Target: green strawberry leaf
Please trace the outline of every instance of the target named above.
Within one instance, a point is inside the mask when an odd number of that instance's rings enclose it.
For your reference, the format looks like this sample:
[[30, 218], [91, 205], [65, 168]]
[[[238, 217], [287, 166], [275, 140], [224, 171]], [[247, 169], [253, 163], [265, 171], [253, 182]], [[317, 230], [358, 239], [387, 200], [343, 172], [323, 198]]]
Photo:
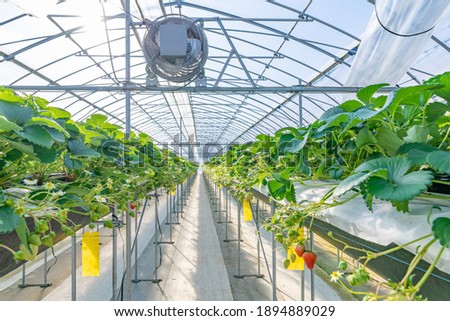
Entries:
[[21, 128], [21, 127], [14, 123], [9, 121], [5, 116], [1, 115], [0, 116], [0, 132], [6, 132], [14, 130], [20, 130]]
[[28, 107], [24, 107], [17, 103], [12, 103], [0, 100], [0, 114], [6, 117], [9, 121], [21, 126], [29, 119], [34, 116], [34, 110]]
[[441, 150], [431, 152], [432, 153], [428, 154], [427, 161], [430, 166], [434, 169], [442, 173], [450, 174], [450, 152]]
[[390, 85], [386, 83], [381, 83], [383, 84], [376, 84], [365, 87], [359, 90], [356, 95], [357, 95], [358, 99], [367, 105], [369, 105], [371, 102], [373, 96], [380, 88]]
[[356, 139], [356, 145], [357, 147], [361, 147], [369, 144], [373, 144], [376, 143], [376, 140], [374, 136], [370, 131], [367, 126], [364, 126], [358, 133]]
[[70, 139], [68, 143], [68, 146], [69, 150], [73, 156], [86, 157], [98, 157], [101, 155], [100, 154], [96, 152], [96, 151], [85, 146], [82, 140], [80, 139]]
[[375, 173], [379, 173], [382, 171], [386, 172], [386, 170], [384, 169], [374, 169], [374, 170], [367, 172], [358, 172], [350, 176], [345, 179], [335, 188], [333, 192], [333, 196], [337, 197], [342, 195], [353, 189], [355, 187], [359, 185], [370, 177], [374, 175]]
[[70, 158], [70, 157], [67, 153], [64, 158], [64, 164], [67, 168], [72, 169], [80, 169], [83, 167], [83, 163], [79, 160]]
[[40, 126], [36, 125], [32, 125], [24, 128], [23, 131], [16, 131], [17, 134], [23, 138], [36, 145], [43, 146], [41, 147], [49, 148], [51, 147], [53, 143], [53, 139], [52, 137], [46, 129]]
[[8, 143], [10, 146], [30, 156], [35, 156], [35, 154], [33, 150], [33, 146], [25, 143], [26, 142], [19, 142], [7, 139], [7, 138], [0, 135], [0, 142]]
[[434, 234], [435, 239], [439, 240], [439, 243], [443, 246], [450, 248], [450, 218], [443, 217], [439, 217], [434, 220], [432, 224], [432, 230]]
[[395, 155], [399, 147], [404, 144], [404, 141], [399, 138], [396, 133], [395, 133], [390, 129], [386, 127], [383, 126], [378, 129], [376, 134], [375, 137], [377, 141], [378, 146], [386, 150], [387, 153], [391, 156]]
[[34, 151], [41, 162], [45, 164], [49, 164], [54, 163], [58, 155], [56, 150], [51, 148], [46, 148], [36, 145], [34, 147]]
[[0, 234], [3, 233], [11, 232], [12, 231], [16, 228], [19, 223], [19, 216], [14, 213], [14, 211], [13, 207], [7, 206], [0, 206]]
[[70, 135], [63, 127], [54, 120], [42, 117], [32, 117], [25, 122], [23, 126], [25, 127], [35, 125], [39, 125], [44, 126], [55, 129], [63, 134], [67, 137], [71, 136]]
[[421, 143], [426, 143], [428, 139], [428, 136], [430, 133], [428, 126], [422, 125], [415, 125], [408, 129], [406, 137], [404, 137], [405, 142], [410, 143], [416, 143], [414, 142]]
[[364, 106], [360, 101], [356, 100], [349, 100], [344, 102], [340, 105], [339, 106], [343, 111], [347, 112], [351, 112], [363, 106]]
[[415, 165], [421, 165], [426, 163], [428, 155], [432, 152], [439, 150], [435, 147], [427, 144], [421, 143], [406, 143], [401, 146], [397, 151], [397, 155], [407, 154], [407, 158]]
[[268, 188], [271, 195], [273, 197], [277, 200], [281, 200], [285, 197], [287, 189], [286, 185], [276, 180], [272, 180], [268, 182]]

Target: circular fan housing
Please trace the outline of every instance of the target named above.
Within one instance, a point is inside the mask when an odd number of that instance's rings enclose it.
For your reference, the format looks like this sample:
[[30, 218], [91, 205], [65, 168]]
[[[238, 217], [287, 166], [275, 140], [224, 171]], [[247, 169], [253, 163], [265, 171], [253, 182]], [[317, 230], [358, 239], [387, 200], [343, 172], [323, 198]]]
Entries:
[[[147, 63], [147, 68], [156, 75], [173, 82], [185, 82], [193, 80], [202, 70], [208, 55], [208, 44], [206, 36], [203, 30], [191, 19], [187, 17], [178, 15], [171, 15], [161, 17], [151, 22], [147, 23], [148, 29], [143, 42], [144, 53]], [[185, 47], [185, 55], [173, 57], [161, 55], [161, 41], [167, 41], [167, 38], [161, 39], [161, 25], [175, 26], [184, 26], [187, 33], [186, 42]], [[177, 46], [181, 45], [178, 42]]]

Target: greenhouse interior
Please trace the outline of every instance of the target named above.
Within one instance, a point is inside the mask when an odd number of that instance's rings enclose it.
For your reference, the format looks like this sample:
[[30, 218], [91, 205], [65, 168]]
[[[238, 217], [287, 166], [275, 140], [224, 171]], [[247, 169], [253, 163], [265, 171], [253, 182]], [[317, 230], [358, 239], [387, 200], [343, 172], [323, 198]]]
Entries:
[[450, 4], [448, 0], [249, 0], [245, 1], [171, 0], [0, 0], [0, 301], [321, 301], [450, 300]]

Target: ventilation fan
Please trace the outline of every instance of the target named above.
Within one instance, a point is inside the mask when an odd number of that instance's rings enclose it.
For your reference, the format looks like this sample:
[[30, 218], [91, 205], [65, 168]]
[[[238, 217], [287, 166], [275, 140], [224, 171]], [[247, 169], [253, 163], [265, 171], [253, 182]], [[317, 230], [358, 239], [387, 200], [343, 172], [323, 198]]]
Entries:
[[203, 67], [206, 62], [208, 54], [208, 44], [206, 36], [201, 27], [196, 24], [193, 20], [187, 17], [178, 15], [162, 16], [154, 21], [145, 20], [148, 29], [143, 42], [143, 47], [145, 58], [147, 62], [147, 72], [155, 74], [170, 81], [177, 82], [186, 82], [192, 80], [202, 73]]

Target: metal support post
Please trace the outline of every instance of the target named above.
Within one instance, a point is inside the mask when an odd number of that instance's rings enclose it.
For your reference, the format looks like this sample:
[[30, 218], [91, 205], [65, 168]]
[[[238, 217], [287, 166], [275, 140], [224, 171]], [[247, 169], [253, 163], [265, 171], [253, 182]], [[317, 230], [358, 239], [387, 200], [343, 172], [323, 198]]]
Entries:
[[134, 279], [137, 279], [138, 277], [138, 237], [137, 232], [138, 234], [138, 213], [137, 208], [134, 212], [135, 218], [135, 232], [134, 251], [134, 266], [135, 274]]
[[71, 241], [71, 279], [72, 283], [71, 294], [71, 299], [72, 301], [76, 301], [76, 237], [77, 236], [73, 235]]
[[218, 208], [219, 218], [217, 223], [223, 223], [222, 220], [222, 211], [221, 196], [222, 192], [221, 194], [222, 189], [218, 187], [218, 204], [219, 210]]
[[[277, 294], [276, 275], [277, 264], [276, 255], [276, 243], [275, 236], [272, 232], [272, 299], [273, 301], [277, 301]], [[273, 217], [275, 213], [275, 203], [273, 200], [271, 203], [271, 216]]]
[[158, 251], [160, 248], [160, 246], [157, 238], [161, 236], [159, 232], [159, 227], [158, 222], [159, 224], [158, 201], [158, 196], [157, 191], [156, 189], [155, 200], [155, 205], [154, 203], [155, 209], [155, 251], [154, 255], [155, 259], [155, 264], [154, 277], [152, 281], [152, 283], [158, 283], [162, 281], [163, 280], [158, 278], [158, 261], [159, 255]]
[[39, 284], [30, 284], [26, 283], [26, 268], [25, 263], [23, 263], [22, 268], [22, 282], [19, 286], [19, 288], [36, 287], [46, 288], [52, 285], [51, 283], [48, 283], [48, 253], [48, 249], [44, 249], [44, 255], [43, 276], [43, 283]]
[[225, 199], [226, 205], [225, 209], [226, 209], [225, 227], [225, 240], [223, 241], [228, 241], [228, 232], [229, 214], [229, 192], [227, 187], [225, 191], [226, 197], [226, 201]]
[[117, 226], [118, 222], [116, 214], [117, 214], [117, 206], [115, 205], [113, 209], [113, 219], [112, 240], [112, 301], [116, 301], [117, 277], [117, 266], [118, 268], [117, 261]]

